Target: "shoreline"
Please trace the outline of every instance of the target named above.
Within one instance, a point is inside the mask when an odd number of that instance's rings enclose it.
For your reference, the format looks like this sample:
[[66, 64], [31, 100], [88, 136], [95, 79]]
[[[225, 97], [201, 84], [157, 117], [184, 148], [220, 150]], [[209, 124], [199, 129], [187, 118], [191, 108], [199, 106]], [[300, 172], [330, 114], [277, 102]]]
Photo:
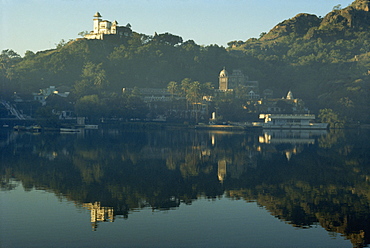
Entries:
[[[100, 126], [98, 128], [112, 128], [137, 129], [149, 130], [162, 129], [185, 129], [208, 130], [227, 130], [232, 131], [255, 130], [260, 130], [264, 128], [237, 126], [239, 125], [219, 125], [197, 124], [185, 121], [183, 122], [166, 122], [144, 121], [105, 121], [107, 122], [93, 123], [89, 123], [85, 125], [91, 124]], [[0, 120], [0, 127], [5, 128], [12, 128], [17, 125], [22, 126], [30, 126], [38, 124], [40, 120], [33, 119], [29, 120], [22, 120], [14, 119], [4, 118]], [[78, 127], [79, 125], [74, 120], [68, 121], [63, 121], [57, 122], [58, 126], [52, 127], [45, 126], [42, 128]], [[331, 129], [370, 129], [370, 124], [350, 124], [342, 128], [328, 128]]]

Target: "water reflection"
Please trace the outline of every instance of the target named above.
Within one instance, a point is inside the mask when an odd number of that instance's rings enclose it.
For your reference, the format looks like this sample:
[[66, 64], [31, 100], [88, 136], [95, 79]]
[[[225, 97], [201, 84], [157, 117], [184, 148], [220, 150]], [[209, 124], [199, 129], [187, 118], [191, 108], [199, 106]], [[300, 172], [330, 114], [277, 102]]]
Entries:
[[96, 202], [94, 203], [84, 203], [82, 206], [86, 208], [90, 211], [91, 219], [91, 223], [93, 231], [96, 231], [99, 222], [114, 222], [115, 217], [113, 207], [103, 207], [100, 202]]
[[224, 195], [230, 198], [256, 202], [265, 208], [274, 216], [298, 228], [309, 228], [319, 224], [329, 232], [344, 235], [357, 247], [363, 247], [370, 242], [370, 180], [368, 131], [346, 133], [342, 130], [334, 132], [268, 131], [257, 133], [201, 132], [177, 130], [171, 131], [136, 132], [124, 132], [120, 130], [90, 130], [79, 134], [67, 135], [48, 133], [37, 135], [23, 133], [1, 132], [1, 189], [11, 191], [14, 187], [13, 179], [21, 181], [26, 190], [44, 189], [60, 195], [91, 211], [91, 227], [96, 230], [99, 222], [113, 222], [117, 216], [129, 217], [134, 211], [146, 208], [157, 210], [177, 209], [182, 204], [189, 204], [201, 197], [216, 199]]

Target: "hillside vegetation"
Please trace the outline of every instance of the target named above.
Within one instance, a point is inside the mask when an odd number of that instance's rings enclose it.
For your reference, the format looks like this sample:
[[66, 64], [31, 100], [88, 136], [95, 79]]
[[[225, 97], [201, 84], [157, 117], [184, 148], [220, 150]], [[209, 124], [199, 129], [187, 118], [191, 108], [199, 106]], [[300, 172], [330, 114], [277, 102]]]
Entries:
[[184, 42], [181, 37], [167, 33], [151, 36], [134, 32], [132, 36], [119, 44], [101, 40], [93, 40], [79, 39], [67, 42], [61, 42], [55, 49], [34, 53], [28, 50], [23, 58], [10, 50], [4, 50], [1, 55], [1, 91], [4, 98], [8, 97], [14, 92], [30, 93], [51, 85], [70, 87], [75, 101], [87, 95], [101, 95], [121, 92], [122, 87], [153, 87], [166, 88], [169, 82], [174, 81], [179, 82], [185, 78], [203, 82], [212, 82], [217, 89], [219, 71], [224, 67], [230, 70], [239, 69], [252, 80], [259, 80], [261, 89], [273, 89], [275, 97], [281, 97], [289, 90], [293, 91], [294, 95], [304, 100], [309, 108], [315, 112], [319, 109], [330, 108], [349, 121], [370, 123], [369, 117], [370, 65], [370, 0], [356, 0], [348, 7], [341, 9], [337, 7], [323, 18], [308, 14], [300, 14], [275, 26], [267, 33], [262, 33], [260, 38], [252, 38], [246, 41], [230, 41], [227, 48], [216, 45], [201, 46], [190, 40]]

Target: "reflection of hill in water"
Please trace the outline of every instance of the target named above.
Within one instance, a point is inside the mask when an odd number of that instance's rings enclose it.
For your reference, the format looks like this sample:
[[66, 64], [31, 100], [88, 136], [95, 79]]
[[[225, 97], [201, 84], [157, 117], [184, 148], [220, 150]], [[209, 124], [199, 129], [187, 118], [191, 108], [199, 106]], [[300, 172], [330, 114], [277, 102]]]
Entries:
[[[118, 215], [128, 217], [132, 210], [147, 207], [155, 209], [175, 209], [183, 203], [188, 204], [200, 197], [217, 198], [225, 193], [230, 197], [237, 197], [255, 201], [269, 210], [271, 214], [295, 226], [305, 228], [319, 223], [330, 232], [340, 233], [351, 239], [354, 244], [369, 243], [370, 199], [370, 174], [367, 135], [363, 133], [346, 135], [342, 132], [320, 136], [298, 133], [290, 134], [289, 139], [308, 139], [308, 143], [300, 142], [286, 142], [286, 133], [249, 135], [244, 134], [174, 131], [126, 133], [103, 130], [79, 135], [44, 134], [36, 136], [29, 134], [20, 134], [1, 150], [2, 159], [1, 172], [5, 176], [2, 180], [2, 187], [6, 188], [8, 178], [20, 179], [26, 189], [39, 188], [50, 190], [91, 210], [93, 227], [100, 221], [109, 221]], [[262, 140], [266, 135], [270, 135], [269, 139]], [[285, 142], [276, 142], [281, 138]]]

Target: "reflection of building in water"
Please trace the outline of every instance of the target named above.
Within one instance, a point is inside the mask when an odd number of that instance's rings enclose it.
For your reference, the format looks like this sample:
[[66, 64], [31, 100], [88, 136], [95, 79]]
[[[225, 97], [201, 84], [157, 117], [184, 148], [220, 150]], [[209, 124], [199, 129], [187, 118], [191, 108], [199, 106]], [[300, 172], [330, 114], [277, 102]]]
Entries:
[[243, 135], [240, 141], [240, 150], [236, 150], [230, 154], [231, 148], [223, 145], [228, 144], [228, 142], [234, 137], [235, 133], [226, 131], [210, 131], [209, 134], [209, 142], [205, 142], [202, 146], [202, 152], [203, 158], [206, 154], [209, 159], [217, 163], [217, 175], [218, 179], [221, 183], [228, 179], [237, 179], [247, 172], [248, 169], [257, 167], [257, 156], [260, 154], [251, 144], [247, 143], [255, 138], [251, 139]]
[[262, 136], [259, 137], [259, 143], [272, 144], [281, 144], [285, 143], [290, 144], [314, 144], [315, 142], [315, 137], [318, 137], [327, 133], [327, 131], [325, 130], [265, 130]]
[[315, 144], [316, 139], [321, 136], [327, 134], [327, 130], [285, 130], [281, 129], [279, 130], [264, 130], [263, 134], [259, 138], [259, 143], [271, 145], [273, 147], [268, 147], [264, 147], [264, 153], [274, 147], [274, 152], [279, 145], [282, 145], [286, 148], [282, 151], [286, 157], [289, 162], [293, 154], [296, 154], [302, 151], [304, 145], [310, 145]]
[[227, 163], [225, 159], [223, 159], [218, 161], [218, 178], [221, 183], [223, 182], [226, 176], [227, 171], [226, 170]]
[[285, 155], [288, 161], [290, 161], [291, 158], [293, 154], [297, 154], [297, 147], [292, 147], [294, 148], [285, 151]]
[[101, 207], [101, 206], [100, 202], [97, 202], [93, 203], [84, 203], [83, 206], [84, 207], [91, 211], [91, 223], [93, 231], [95, 231], [97, 227], [97, 223], [100, 222], [108, 222], [106, 221], [113, 222], [114, 220], [114, 212], [113, 207]]
[[246, 162], [248, 167], [253, 168], [257, 168], [257, 152], [255, 151], [250, 150], [247, 157]]
[[225, 158], [218, 160], [218, 178], [221, 183], [226, 179], [226, 177], [234, 179], [238, 179], [242, 175], [247, 172], [248, 168], [253, 168], [253, 169], [257, 168], [257, 162], [256, 151], [251, 151], [251, 150], [246, 154], [244, 153], [239, 155], [239, 157], [240, 158], [236, 157]]

